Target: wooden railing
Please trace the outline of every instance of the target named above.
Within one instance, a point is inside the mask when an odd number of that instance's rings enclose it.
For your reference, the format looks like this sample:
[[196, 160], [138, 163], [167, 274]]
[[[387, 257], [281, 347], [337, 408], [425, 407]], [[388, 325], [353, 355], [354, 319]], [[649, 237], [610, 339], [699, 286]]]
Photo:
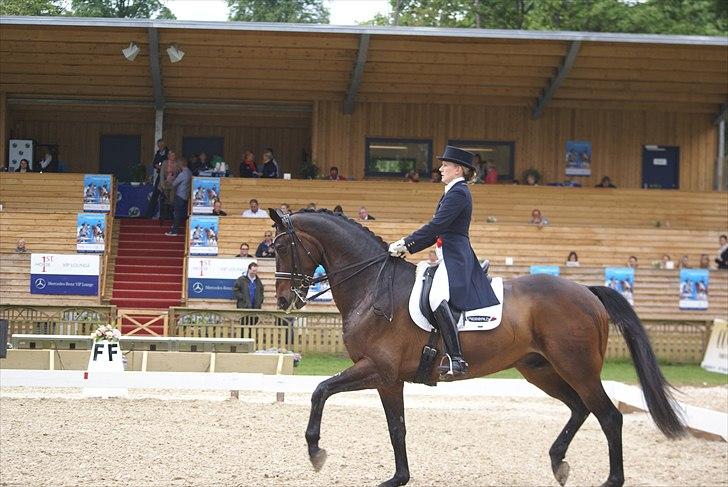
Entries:
[[6, 319], [9, 323], [9, 334], [21, 333], [28, 334], [54, 334], [77, 335], [90, 335], [98, 326], [114, 322], [116, 314], [116, 306], [79, 306], [75, 307], [45, 306], [3, 305], [0, 309], [0, 319]]

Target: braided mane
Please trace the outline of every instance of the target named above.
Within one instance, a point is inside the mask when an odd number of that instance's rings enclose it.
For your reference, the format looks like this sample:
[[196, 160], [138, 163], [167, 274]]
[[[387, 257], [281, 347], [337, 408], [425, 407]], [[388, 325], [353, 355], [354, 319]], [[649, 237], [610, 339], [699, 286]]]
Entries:
[[356, 221], [348, 217], [342, 213], [336, 213], [328, 209], [302, 209], [292, 214], [318, 214], [337, 221], [342, 222], [362, 233], [368, 238], [372, 238], [381, 247], [386, 249], [388, 245], [381, 237], [373, 232], [368, 228]]

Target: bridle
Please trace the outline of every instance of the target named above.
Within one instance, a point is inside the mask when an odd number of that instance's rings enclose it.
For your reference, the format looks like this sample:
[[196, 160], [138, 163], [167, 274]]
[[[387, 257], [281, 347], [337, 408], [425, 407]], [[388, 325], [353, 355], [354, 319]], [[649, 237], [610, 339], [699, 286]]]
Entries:
[[[277, 234], [274, 239], [274, 243], [280, 237], [285, 235], [290, 236], [290, 248], [292, 255], [292, 267], [291, 272], [275, 272], [275, 279], [287, 279], [291, 281], [291, 290], [294, 294], [304, 305], [333, 288], [355, 276], [376, 263], [382, 262], [380, 275], [390, 253], [385, 252], [363, 261], [354, 263], [316, 277], [312, 275], [305, 274], [300, 271], [301, 265], [299, 257], [298, 247], [302, 248], [310, 260], [317, 265], [322, 264], [311, 253], [295, 230], [290, 214], [281, 215], [284, 231]], [[309, 297], [306, 296], [306, 289], [314, 284], [329, 280], [330, 277], [352, 269], [356, 269], [350, 274], [335, 283], [329, 282], [330, 287]], [[295, 303], [294, 299], [289, 306], [289, 312]]]

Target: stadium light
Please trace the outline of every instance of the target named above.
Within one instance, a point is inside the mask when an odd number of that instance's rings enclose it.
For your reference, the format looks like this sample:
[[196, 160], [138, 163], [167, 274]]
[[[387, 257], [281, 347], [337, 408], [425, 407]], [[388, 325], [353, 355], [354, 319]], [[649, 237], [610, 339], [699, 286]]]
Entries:
[[172, 63], [176, 63], [182, 60], [185, 54], [182, 50], [178, 49], [175, 45], [171, 45], [167, 50], [167, 51], [169, 58]]
[[134, 42], [130, 42], [129, 46], [123, 49], [122, 48], [122, 53], [127, 60], [131, 62], [136, 58], [140, 51], [140, 49]]

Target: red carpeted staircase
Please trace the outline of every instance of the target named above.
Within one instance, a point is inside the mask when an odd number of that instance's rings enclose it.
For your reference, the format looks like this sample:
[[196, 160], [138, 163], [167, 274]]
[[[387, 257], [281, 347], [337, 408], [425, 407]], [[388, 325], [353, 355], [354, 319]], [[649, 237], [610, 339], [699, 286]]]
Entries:
[[[159, 225], [159, 220], [139, 219], [119, 219], [120, 224], [111, 303], [122, 309], [165, 311], [171, 306], [180, 306], [182, 295], [184, 249], [185, 251], [184, 233], [175, 237], [165, 236], [168, 227]], [[160, 313], [152, 313], [148, 316], [137, 313], [134, 318], [142, 324]], [[122, 321], [122, 333], [127, 333], [136, 326], [125, 318]], [[159, 334], [163, 335], [163, 324], [160, 320], [148, 328]], [[142, 329], [138, 334], [144, 334]]]

